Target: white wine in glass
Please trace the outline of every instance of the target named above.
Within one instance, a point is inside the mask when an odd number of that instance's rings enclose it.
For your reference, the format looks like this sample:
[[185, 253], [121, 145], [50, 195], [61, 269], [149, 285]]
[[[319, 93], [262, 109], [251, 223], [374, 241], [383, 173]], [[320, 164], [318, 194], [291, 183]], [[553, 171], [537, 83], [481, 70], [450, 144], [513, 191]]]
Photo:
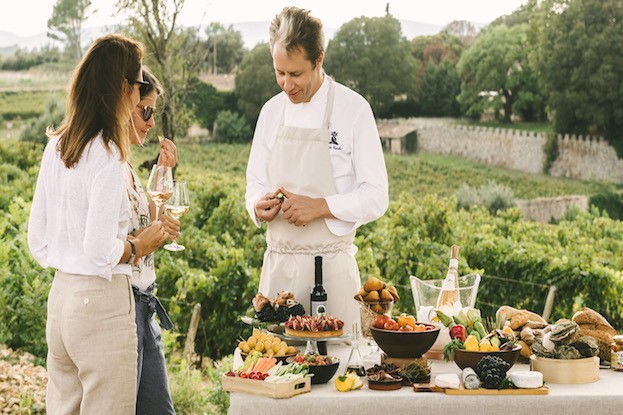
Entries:
[[[167, 214], [177, 220], [183, 215], [188, 212], [189, 208], [190, 208], [188, 192], [186, 182], [182, 182], [174, 181], [172, 196], [169, 200], [166, 206], [166, 210]], [[185, 247], [178, 244], [175, 239], [171, 244], [165, 245], [164, 248], [170, 251], [181, 251], [185, 249]]]
[[156, 220], [158, 219], [161, 206], [171, 198], [173, 194], [173, 176], [171, 167], [159, 165], [153, 165], [147, 184], [147, 193], [156, 206]]

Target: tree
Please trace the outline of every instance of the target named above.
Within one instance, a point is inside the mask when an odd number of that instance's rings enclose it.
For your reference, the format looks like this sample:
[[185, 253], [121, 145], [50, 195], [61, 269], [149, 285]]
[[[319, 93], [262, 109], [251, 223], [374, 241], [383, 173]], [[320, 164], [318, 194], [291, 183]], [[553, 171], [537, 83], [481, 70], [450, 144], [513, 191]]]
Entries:
[[217, 22], [212, 22], [206, 30], [207, 37], [206, 44], [208, 51], [207, 60], [208, 66], [214, 74], [221, 73], [229, 73], [237, 67], [241, 62], [245, 52], [244, 44], [241, 33], [235, 30], [231, 24], [227, 29], [221, 24]]
[[118, 0], [117, 5], [118, 11], [127, 13], [131, 31], [134, 36], [143, 42], [146, 46], [146, 55], [143, 59], [163, 85], [165, 92], [162, 115], [160, 124], [164, 135], [172, 140], [180, 133], [184, 133], [191, 121], [192, 116], [183, 110], [184, 96], [189, 92], [193, 77], [196, 77], [205, 61], [206, 51], [196, 28], [178, 28], [178, 17], [183, 8], [185, 0]]
[[233, 111], [237, 110], [234, 93], [230, 91], [225, 92], [219, 91], [212, 85], [204, 82], [195, 77], [191, 82], [189, 92], [185, 97], [184, 105], [190, 109], [194, 113], [196, 120], [201, 126], [212, 130], [218, 113], [226, 110]]
[[91, 0], [58, 0], [53, 8], [52, 16], [48, 20], [47, 25], [48, 29], [47, 36], [51, 38], [65, 43], [66, 52], [71, 58], [80, 59], [82, 55], [81, 38], [82, 25], [87, 19], [88, 15], [87, 11], [91, 5]]
[[471, 47], [462, 54], [457, 66], [462, 81], [460, 94], [458, 99], [464, 112], [471, 117], [478, 118], [487, 109], [492, 110], [497, 117], [501, 108], [504, 122], [510, 123], [514, 104], [522, 94], [540, 94], [537, 86], [525, 80], [531, 79], [533, 70], [530, 65], [528, 57], [531, 46], [528, 40], [529, 27], [526, 23], [509, 28], [504, 25], [494, 26], [479, 34]]
[[468, 46], [472, 44], [475, 38], [478, 33], [478, 30], [474, 24], [468, 21], [462, 20], [454, 20], [446, 25], [441, 32], [459, 38], [464, 46]]
[[267, 43], [259, 43], [245, 56], [241, 64], [235, 79], [235, 94], [237, 97], [238, 107], [250, 124], [255, 125], [262, 106], [268, 99], [280, 92], [280, 89], [276, 81], [270, 48]]
[[439, 64], [436, 64], [432, 62], [427, 65], [424, 75], [420, 84], [418, 93], [419, 99], [419, 105], [421, 109], [422, 115], [431, 116], [449, 116], [454, 117], [459, 115], [460, 111], [459, 105], [456, 98], [460, 92], [460, 80], [455, 67], [450, 60], [446, 60]]
[[542, 4], [541, 17], [547, 24], [542, 31], [539, 58], [539, 65], [542, 75], [543, 84], [549, 95], [549, 103], [554, 115], [554, 127], [557, 132], [582, 134], [591, 133], [602, 134], [619, 149], [623, 143], [623, 74], [620, 69], [623, 65], [623, 9], [620, 0], [587, 0], [557, 1], [549, 0]]
[[324, 66], [328, 74], [334, 76], [336, 80], [355, 90], [368, 100], [376, 114], [382, 114], [389, 109], [398, 97], [413, 96], [416, 66], [416, 62], [410, 52], [410, 44], [402, 34], [400, 22], [389, 14], [383, 17], [358, 17], [344, 24], [329, 43], [327, 48]]

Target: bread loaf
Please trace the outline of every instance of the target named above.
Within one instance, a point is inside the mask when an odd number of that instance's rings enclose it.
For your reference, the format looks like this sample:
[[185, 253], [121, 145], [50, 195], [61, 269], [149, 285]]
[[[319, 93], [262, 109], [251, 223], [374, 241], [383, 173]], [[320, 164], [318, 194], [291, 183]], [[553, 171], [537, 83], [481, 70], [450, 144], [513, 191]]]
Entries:
[[617, 332], [603, 316], [590, 308], [586, 307], [575, 313], [571, 320], [578, 324], [580, 328], [580, 335], [593, 337], [597, 341], [599, 348], [599, 356], [602, 361], [610, 360], [610, 346], [613, 341], [613, 337], [618, 334]]

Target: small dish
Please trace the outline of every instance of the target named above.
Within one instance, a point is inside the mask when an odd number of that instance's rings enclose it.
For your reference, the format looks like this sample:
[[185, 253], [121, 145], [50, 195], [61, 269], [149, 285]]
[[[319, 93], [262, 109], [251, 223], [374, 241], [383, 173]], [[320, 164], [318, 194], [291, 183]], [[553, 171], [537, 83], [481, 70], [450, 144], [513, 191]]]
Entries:
[[390, 381], [376, 381], [368, 380], [368, 385], [369, 389], [386, 391], [389, 390], [396, 390], [401, 389], [403, 380], [401, 378], [400, 380]]

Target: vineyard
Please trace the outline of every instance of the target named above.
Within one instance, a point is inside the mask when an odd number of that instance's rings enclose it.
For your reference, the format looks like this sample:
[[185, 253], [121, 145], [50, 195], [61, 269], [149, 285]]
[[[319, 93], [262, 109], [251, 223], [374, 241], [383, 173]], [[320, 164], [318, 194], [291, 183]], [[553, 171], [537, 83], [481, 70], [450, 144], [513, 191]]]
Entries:
[[[455, 243], [463, 246], [459, 272], [463, 274], [476, 270], [483, 275], [478, 305], [489, 315], [499, 304], [509, 304], [541, 311], [546, 295], [539, 287], [555, 284], [558, 289], [552, 318], [569, 317], [576, 307], [584, 305], [600, 311], [618, 328], [623, 327], [623, 305], [619, 300], [623, 290], [621, 247], [623, 243], [623, 224], [600, 215], [596, 209], [588, 213], [577, 213], [555, 224], [524, 222], [518, 208], [491, 214], [484, 209], [458, 210], [449, 183], [457, 183], [447, 178], [459, 174], [478, 179], [465, 171], [448, 176], [440, 175], [419, 176], [428, 188], [445, 189], [445, 194], [425, 194], [415, 185], [392, 199], [389, 210], [383, 218], [360, 229], [356, 242], [359, 248], [357, 256], [362, 276], [380, 276], [394, 282], [401, 291], [403, 311], [414, 311], [407, 279], [413, 274], [421, 278], [439, 278], [447, 265], [448, 247]], [[248, 218], [244, 205], [244, 173], [248, 149], [244, 146], [208, 145], [202, 147], [181, 144], [177, 179], [188, 181], [192, 199], [191, 212], [183, 218], [180, 242], [188, 248], [184, 253], [157, 252], [159, 295], [165, 299], [178, 332], [185, 334], [193, 304], [203, 305], [197, 344], [197, 353], [216, 359], [230, 354], [240, 333], [245, 329], [239, 318], [248, 308], [257, 288], [264, 246], [264, 229], [257, 229]], [[3, 163], [0, 167], [0, 202], [3, 242], [0, 246], [0, 288], [5, 295], [0, 306], [0, 343], [27, 350], [40, 357], [45, 355], [45, 303], [53, 272], [40, 270], [29, 254], [26, 242], [27, 219], [41, 150], [40, 145], [2, 143], [0, 147]], [[408, 156], [387, 156], [392, 186], [408, 186], [409, 181], [398, 175], [397, 166], [407, 170]], [[517, 188], [541, 188], [541, 192], [560, 191], [565, 180], [536, 180]], [[410, 171], [433, 165], [434, 157], [411, 158]], [[569, 182], [569, 190], [589, 192], [605, 185]], [[150, 145], [135, 154], [135, 165], [155, 154], [156, 146]], [[510, 284], [487, 276], [504, 277], [517, 282]]]

